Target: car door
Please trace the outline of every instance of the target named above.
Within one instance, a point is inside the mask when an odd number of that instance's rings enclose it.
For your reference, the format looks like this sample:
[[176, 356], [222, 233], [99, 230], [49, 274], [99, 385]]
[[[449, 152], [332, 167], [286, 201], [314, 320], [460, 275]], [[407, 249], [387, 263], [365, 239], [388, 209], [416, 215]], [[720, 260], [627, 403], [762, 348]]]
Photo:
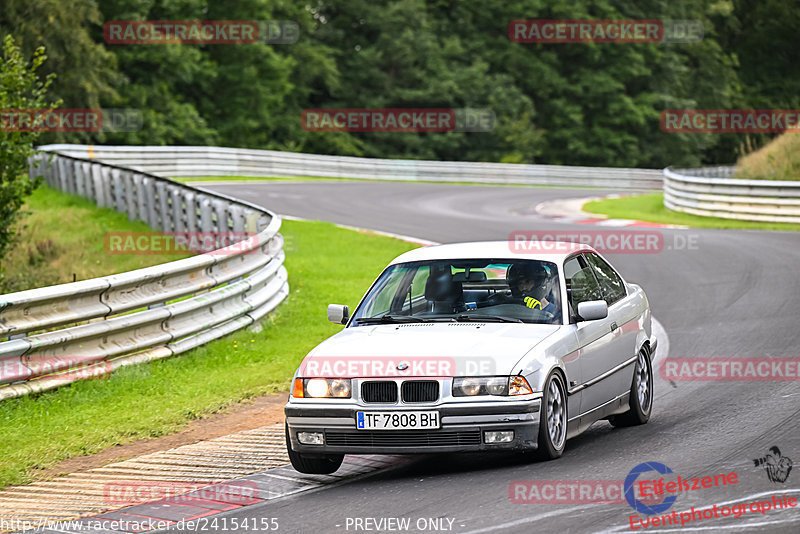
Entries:
[[580, 413], [584, 414], [610, 401], [618, 395], [617, 385], [604, 378], [614, 366], [617, 360], [613, 333], [611, 326], [613, 319], [608, 318], [591, 321], [584, 321], [577, 318], [577, 307], [581, 302], [605, 299], [602, 291], [590, 265], [582, 255], [577, 255], [565, 260], [564, 273], [567, 286], [568, 303], [577, 341], [582, 384], [570, 385], [570, 389], [581, 389]]
[[[636, 354], [636, 341], [638, 329], [639, 310], [628, 296], [624, 282], [615, 270], [602, 258], [598, 254], [586, 252], [584, 255], [596, 278], [603, 293], [603, 297], [609, 308], [609, 317], [612, 321], [612, 326], [613, 344], [615, 348], [614, 359], [614, 366], [620, 366], [632, 359]], [[632, 374], [632, 365], [623, 371], [617, 373], [609, 379], [615, 382], [617, 391], [621, 394], [628, 392], [631, 386]]]

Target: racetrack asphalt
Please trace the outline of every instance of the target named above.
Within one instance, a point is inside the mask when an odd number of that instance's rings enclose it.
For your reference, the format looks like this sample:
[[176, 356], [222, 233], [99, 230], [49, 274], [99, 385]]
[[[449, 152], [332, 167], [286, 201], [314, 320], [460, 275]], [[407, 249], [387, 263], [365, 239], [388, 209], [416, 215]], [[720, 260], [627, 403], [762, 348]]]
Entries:
[[[539, 463], [513, 455], [469, 454], [418, 457], [365, 478], [251, 506], [219, 515], [232, 519], [277, 518], [280, 532], [397, 532], [398, 523], [364, 523], [365, 518], [410, 518], [409, 531], [468, 533], [522, 531], [592, 532], [630, 530], [629, 516], [636, 512], [625, 502], [607, 504], [583, 503], [514, 504], [509, 499], [509, 486], [515, 481], [624, 480], [634, 466], [648, 461], [662, 462], [684, 478], [737, 472], [739, 483], [680, 494], [668, 513], [721, 504], [747, 503], [780, 494], [800, 499], [800, 468], [795, 468], [784, 483], [770, 481], [764, 469], [753, 462], [777, 445], [784, 456], [800, 461], [800, 382], [751, 380], [730, 382], [664, 381], [656, 369], [654, 414], [647, 425], [617, 430], [605, 421], [596, 423], [586, 433], [569, 441], [562, 459]], [[799, 318], [794, 306], [800, 293], [800, 233], [696, 229], [649, 229], [663, 235], [663, 250], [657, 253], [605, 254], [626, 280], [643, 286], [654, 313], [669, 334], [670, 358], [798, 357]], [[532, 208], [544, 200], [587, 196], [587, 190], [381, 182], [307, 182], [236, 183], [202, 186], [264, 206], [280, 214], [391, 232], [439, 242], [506, 240], [512, 231], [589, 231], [601, 228], [555, 222], [538, 216]], [[683, 527], [711, 531], [800, 532], [800, 508], [748, 513], [738, 518], [700, 520]], [[646, 528], [645, 532], [675, 532], [678, 526]], [[588, 194], [612, 194], [620, 191], [598, 190]]]

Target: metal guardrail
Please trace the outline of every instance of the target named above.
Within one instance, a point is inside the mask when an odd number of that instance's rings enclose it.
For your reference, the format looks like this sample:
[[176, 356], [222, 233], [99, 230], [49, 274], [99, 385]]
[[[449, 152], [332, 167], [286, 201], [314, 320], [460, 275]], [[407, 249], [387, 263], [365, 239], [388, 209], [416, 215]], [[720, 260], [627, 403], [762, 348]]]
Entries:
[[674, 169], [668, 168], [664, 170], [664, 205], [670, 209], [697, 215], [752, 221], [792, 223], [800, 223], [800, 182], [794, 181], [733, 179], [734, 166], [694, 169]]
[[465, 182], [598, 187], [614, 188], [618, 190], [661, 189], [663, 178], [660, 169], [604, 168], [571, 166], [413, 160], [400, 160], [321, 155], [261, 150], [214, 147], [196, 147], [57, 145], [50, 145], [43, 148], [83, 158], [94, 159], [171, 177], [226, 176], [267, 176], [280, 177], [305, 176], [339, 178], [444, 182]]
[[50, 186], [91, 199], [101, 206], [113, 208], [164, 232], [199, 232], [217, 236], [230, 231], [252, 236], [236, 244], [185, 259], [120, 274], [0, 296], [0, 338], [9, 338], [0, 343], [0, 400], [50, 389], [81, 379], [105, 375], [119, 367], [175, 355], [249, 325], [275, 308], [289, 294], [279, 216], [261, 207], [215, 193], [204, 191], [149, 173], [54, 153], [40, 154], [30, 160], [31, 173], [42, 173]]

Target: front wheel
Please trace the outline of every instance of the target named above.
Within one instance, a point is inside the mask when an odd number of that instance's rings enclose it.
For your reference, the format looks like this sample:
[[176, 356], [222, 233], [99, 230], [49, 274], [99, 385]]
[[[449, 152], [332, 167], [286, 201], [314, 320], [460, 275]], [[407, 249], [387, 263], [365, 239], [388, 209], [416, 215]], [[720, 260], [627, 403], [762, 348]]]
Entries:
[[540, 418], [537, 454], [541, 459], [548, 460], [560, 457], [563, 453], [565, 446], [567, 430], [567, 398], [563, 380], [559, 372], [553, 372], [546, 381], [540, 411]]
[[624, 427], [640, 425], [648, 422], [652, 411], [653, 393], [652, 365], [646, 348], [642, 348], [638, 355], [630, 392], [629, 401], [630, 408], [626, 413], [609, 417], [609, 422], [616, 427]]
[[344, 454], [310, 455], [296, 452], [292, 450], [287, 423], [285, 427], [286, 446], [288, 455], [293, 468], [299, 472], [307, 474], [329, 474], [338, 470], [343, 462]]

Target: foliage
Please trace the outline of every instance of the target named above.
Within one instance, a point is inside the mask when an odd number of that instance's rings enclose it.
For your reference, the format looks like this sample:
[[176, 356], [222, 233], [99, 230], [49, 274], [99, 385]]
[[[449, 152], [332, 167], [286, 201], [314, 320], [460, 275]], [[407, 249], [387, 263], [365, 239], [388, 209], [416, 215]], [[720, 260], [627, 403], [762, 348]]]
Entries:
[[[800, 48], [794, 46], [800, 12], [793, 3], [776, 0], [579, 0], [565, 4], [557, 0], [496, 0], [488, 3], [459, 0], [316, 0], [302, 4], [288, 0], [103, 0], [6, 0], [6, 16], [0, 23], [0, 34], [11, 33], [23, 40], [25, 51], [44, 43], [53, 59], [48, 68], [60, 75], [53, 92], [70, 107], [108, 107], [141, 109], [144, 121], [142, 131], [47, 135], [46, 140], [130, 144], [205, 144], [376, 157], [647, 167], [733, 162], [744, 136], [661, 132], [658, 118], [664, 109], [795, 108], [800, 104]], [[299, 121], [302, 109], [323, 107], [491, 108], [497, 118], [494, 130], [484, 133], [357, 133], [304, 131]], [[298, 23], [301, 35], [295, 44], [118, 45], [104, 43], [102, 23], [113, 20], [288, 20]], [[508, 23], [518, 19], [582, 19], [695, 19], [703, 22], [704, 38], [694, 43], [578, 44], [521, 44], [508, 40]], [[750, 137], [758, 147], [769, 140], [763, 135]]]
[[[15, 223], [24, 200], [36, 187], [37, 179], [28, 176], [28, 158], [34, 154], [33, 146], [39, 134], [35, 131], [27, 132], [13, 126], [3, 127], [0, 132], [0, 260], [12, 245], [15, 229]], [[49, 102], [46, 95], [54, 75], [49, 75], [44, 82], [39, 79], [36, 72], [46, 59], [43, 47], [34, 51], [32, 61], [28, 65], [12, 36], [8, 35], [3, 41], [3, 57], [0, 66], [0, 111], [4, 113], [3, 122], [13, 123], [20, 114], [14, 110], [48, 109], [58, 106], [58, 102]]]

